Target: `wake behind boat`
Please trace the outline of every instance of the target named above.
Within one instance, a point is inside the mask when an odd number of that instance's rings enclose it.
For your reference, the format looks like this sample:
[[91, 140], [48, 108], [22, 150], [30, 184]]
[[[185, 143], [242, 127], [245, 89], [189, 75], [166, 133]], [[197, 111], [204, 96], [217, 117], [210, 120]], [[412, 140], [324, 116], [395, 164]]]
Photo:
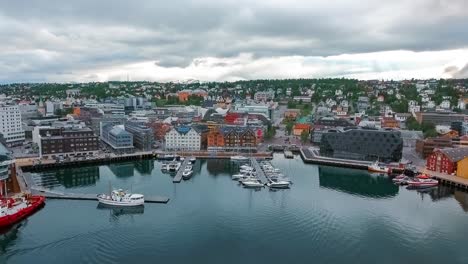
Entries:
[[99, 202], [107, 205], [118, 206], [136, 206], [143, 205], [144, 203], [144, 196], [141, 194], [134, 194], [128, 193], [122, 190], [123, 189], [119, 189], [117, 190], [113, 190], [110, 195], [106, 194], [101, 194], [97, 195], [97, 198]]

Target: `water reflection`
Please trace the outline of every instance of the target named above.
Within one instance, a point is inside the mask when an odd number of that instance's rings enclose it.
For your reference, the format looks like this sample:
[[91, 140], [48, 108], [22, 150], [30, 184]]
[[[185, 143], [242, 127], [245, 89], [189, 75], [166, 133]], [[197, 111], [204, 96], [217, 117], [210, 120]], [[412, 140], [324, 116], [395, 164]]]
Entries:
[[319, 166], [319, 182], [321, 187], [328, 188], [356, 195], [377, 198], [392, 197], [398, 195], [399, 188], [395, 185], [385, 176], [377, 174], [371, 174], [365, 171], [342, 168], [323, 166]]
[[78, 167], [62, 169], [55, 171], [55, 177], [58, 182], [66, 188], [70, 188], [88, 186], [96, 185], [96, 183], [100, 177], [99, 167], [95, 166], [90, 167]]
[[2, 254], [6, 252], [8, 248], [14, 245], [15, 240], [19, 239], [18, 238], [19, 229], [23, 226], [27, 226], [28, 220], [27, 219], [23, 221], [12, 226], [5, 228], [0, 228], [0, 254]]
[[144, 205], [139, 206], [123, 207], [119, 207], [106, 205], [99, 203], [97, 207], [97, 209], [101, 210], [105, 210], [109, 211], [111, 218], [117, 218], [121, 216], [128, 215], [140, 215], [144, 213]]
[[112, 172], [117, 178], [125, 178], [134, 176], [135, 163], [133, 162], [127, 162], [123, 163], [116, 163], [108, 165], [109, 168]]
[[207, 161], [206, 159], [207, 167], [207, 171], [211, 174], [209, 175], [216, 176], [227, 172], [231, 172], [232, 166], [230, 161], [229, 160], [219, 159], [208, 159]]
[[135, 168], [140, 174], [141, 175], [151, 175], [152, 172], [154, 168], [154, 160], [150, 160], [146, 159], [148, 160], [138, 160], [134, 162], [135, 166]]

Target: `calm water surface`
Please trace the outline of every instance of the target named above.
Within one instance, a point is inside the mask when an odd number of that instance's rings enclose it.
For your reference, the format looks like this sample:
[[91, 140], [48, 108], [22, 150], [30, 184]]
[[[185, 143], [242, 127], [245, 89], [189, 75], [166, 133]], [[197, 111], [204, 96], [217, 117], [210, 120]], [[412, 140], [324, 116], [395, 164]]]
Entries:
[[244, 189], [229, 177], [236, 169], [229, 161], [202, 160], [197, 162], [193, 179], [173, 185], [171, 175], [160, 173], [160, 162], [149, 160], [91, 167], [84, 167], [42, 172], [35, 177], [37, 181], [61, 191], [95, 193], [107, 192], [110, 184], [148, 195], [163, 195], [172, 198], [168, 204], [147, 204], [141, 209], [118, 209], [100, 208], [95, 201], [70, 201], [48, 200], [45, 208], [0, 237], [0, 263], [297, 263], [468, 263], [468, 197], [466, 193], [443, 187], [421, 192], [407, 190], [393, 185], [387, 177], [369, 174], [364, 171], [318, 166], [305, 164], [297, 157], [293, 160], [283, 159], [282, 155], [276, 155], [273, 162], [295, 181], [291, 189], [278, 191]]

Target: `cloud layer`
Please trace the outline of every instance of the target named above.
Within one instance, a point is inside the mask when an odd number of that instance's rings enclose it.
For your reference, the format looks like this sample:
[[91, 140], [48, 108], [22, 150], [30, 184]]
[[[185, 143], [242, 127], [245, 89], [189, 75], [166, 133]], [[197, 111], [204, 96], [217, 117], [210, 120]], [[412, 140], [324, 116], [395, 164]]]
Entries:
[[467, 26], [468, 2], [464, 0], [441, 1], [437, 0], [393, 1], [362, 0], [358, 2], [350, 0], [326, 1], [295, 0], [289, 1], [216, 1], [212, 0], [190, 1], [135, 1], [113, 0], [27, 1], [0, 1], [0, 82], [25, 81], [81, 81], [125, 79], [128, 73], [132, 79], [175, 80], [194, 78], [204, 80], [226, 80], [262, 78], [326, 77], [344, 76], [362, 78], [419, 78], [463, 76], [463, 71], [445, 71], [449, 67], [462, 69], [468, 62], [468, 35], [464, 33]]

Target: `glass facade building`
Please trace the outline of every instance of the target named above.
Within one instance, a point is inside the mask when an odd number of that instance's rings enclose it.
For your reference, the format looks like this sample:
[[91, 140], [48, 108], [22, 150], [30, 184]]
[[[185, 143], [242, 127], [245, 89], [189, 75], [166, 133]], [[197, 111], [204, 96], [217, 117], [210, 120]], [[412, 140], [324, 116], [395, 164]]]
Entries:
[[391, 130], [364, 129], [352, 128], [353, 129], [332, 130], [324, 134], [323, 134], [320, 146], [320, 151], [321, 155], [335, 158], [372, 161], [378, 160], [386, 162], [399, 161], [402, 157], [403, 141], [401, 137], [400, 132]]

